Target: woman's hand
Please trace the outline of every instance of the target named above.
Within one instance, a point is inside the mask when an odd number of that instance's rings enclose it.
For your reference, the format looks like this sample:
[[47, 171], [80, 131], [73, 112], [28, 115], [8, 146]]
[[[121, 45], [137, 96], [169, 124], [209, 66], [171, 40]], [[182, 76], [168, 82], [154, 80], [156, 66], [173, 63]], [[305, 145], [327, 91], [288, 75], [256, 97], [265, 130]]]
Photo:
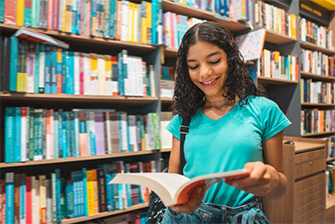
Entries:
[[[273, 167], [262, 162], [250, 162], [246, 163], [243, 169], [249, 172], [250, 176], [244, 178], [233, 180], [225, 180], [226, 184], [233, 186], [239, 189], [257, 196], [265, 196], [267, 195], [273, 198], [278, 198], [282, 196], [281, 192], [276, 192], [276, 188], [281, 181], [283, 174], [279, 172]], [[286, 183], [286, 178], [284, 178], [284, 179]]]
[[197, 188], [190, 197], [190, 200], [186, 203], [172, 206], [171, 209], [177, 212], [181, 212], [185, 214], [187, 213], [190, 214], [194, 212], [200, 205], [205, 196], [207, 189], [205, 185]]

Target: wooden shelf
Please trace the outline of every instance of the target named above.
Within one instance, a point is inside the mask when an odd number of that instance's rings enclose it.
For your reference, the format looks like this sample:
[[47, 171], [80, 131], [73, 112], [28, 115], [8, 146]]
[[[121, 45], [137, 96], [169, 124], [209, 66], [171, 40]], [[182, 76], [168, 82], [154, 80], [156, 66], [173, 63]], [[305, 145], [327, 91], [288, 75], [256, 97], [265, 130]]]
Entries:
[[304, 43], [300, 43], [300, 46], [303, 48], [316, 51], [322, 52], [329, 55], [334, 55], [335, 53], [335, 51], [333, 50], [332, 50], [315, 45], [317, 44], [313, 44], [311, 43], [308, 42]]
[[146, 151], [131, 152], [123, 153], [116, 153], [105, 155], [88, 156], [74, 157], [55, 159], [44, 160], [32, 161], [23, 162], [11, 163], [0, 163], [0, 168], [7, 168], [18, 167], [29, 166], [42, 165], [60, 163], [65, 163], [74, 162], [85, 161], [94, 160], [107, 159], [125, 157], [137, 156], [144, 155], [153, 154], [158, 152], [158, 150], [150, 150]]
[[63, 219], [61, 223], [64, 224], [78, 223], [90, 220], [107, 217], [110, 216], [121, 214], [137, 210], [144, 209], [148, 207], [148, 205], [146, 202], [145, 204], [141, 204], [135, 205], [131, 207], [125, 209], [112, 211], [113, 212], [104, 212], [96, 214], [89, 216], [82, 217], [78, 218], [68, 219]]
[[316, 136], [315, 137], [319, 136], [330, 135], [335, 134], [335, 131], [331, 131], [329, 132], [315, 133], [302, 134], [301, 137], [312, 137]]
[[281, 34], [268, 30], [266, 30], [266, 34], [265, 41], [270, 43], [277, 44], [283, 44], [292, 42], [297, 41], [297, 39], [289, 37], [289, 36]]
[[301, 103], [301, 106], [306, 106], [321, 107], [335, 107], [335, 104], [318, 103]]
[[326, 209], [334, 208], [335, 204], [335, 196], [330, 194], [328, 194], [328, 199], [326, 205]]
[[170, 58], [177, 58], [177, 55], [178, 49], [170, 48], [165, 48], [164, 52], [164, 56]]
[[138, 97], [116, 96], [84, 95], [80, 95], [58, 94], [49, 94], [27, 93], [8, 93], [0, 92], [0, 102], [7, 101], [37, 101], [46, 102], [44, 101], [53, 102], [59, 102], [82, 103], [103, 103], [130, 104], [133, 106], [138, 106], [145, 105], [149, 104], [158, 100], [158, 97]]
[[275, 78], [271, 78], [267, 77], [257, 76], [257, 81], [258, 81], [262, 83], [272, 84], [277, 85], [283, 85], [292, 84], [296, 84], [299, 82], [295, 81], [282, 79]]
[[332, 0], [309, 0], [324, 8], [328, 10], [329, 11], [334, 11], [335, 9], [335, 2]]
[[301, 71], [300, 74], [301, 74], [301, 78], [308, 78], [314, 80], [320, 81], [335, 82], [335, 77], [327, 76], [319, 75], [312, 73], [305, 72]]
[[330, 157], [332, 158], [327, 158], [326, 160], [327, 162], [334, 161], [335, 161], [335, 157]]
[[171, 148], [167, 149], [161, 149], [162, 154], [163, 153], [167, 152], [171, 152]]
[[295, 147], [295, 153], [300, 153], [313, 150], [317, 149], [321, 149], [325, 147], [325, 144], [309, 142], [299, 141], [294, 141]]
[[172, 98], [164, 97], [161, 98], [161, 103], [167, 104], [171, 104], [173, 102]]
[[[93, 47], [96, 49], [104, 50], [106, 51], [110, 50], [114, 52], [119, 51], [126, 48], [129, 54], [142, 54], [150, 52], [156, 49], [158, 46], [138, 43], [134, 43], [117, 40], [109, 39], [98, 37], [94, 37], [70, 33], [66, 33], [58, 31], [50, 30], [46, 30], [37, 28], [27, 27], [27, 28], [43, 34], [49, 35], [70, 44], [70, 48], [79, 46], [89, 48]], [[10, 24], [6, 24], [0, 23], [0, 27], [2, 35], [12, 35], [23, 26]]]
[[239, 22], [235, 20], [232, 20], [227, 17], [222, 18], [215, 17], [214, 13], [189, 6], [180, 3], [169, 1], [171, 0], [162, 0], [162, 6], [163, 12], [167, 12], [168, 11], [183, 15], [185, 15], [189, 17], [193, 17], [201, 19], [209, 20], [214, 21], [222, 25], [232, 32], [235, 32], [247, 29], [250, 29], [249, 26], [243, 23]]

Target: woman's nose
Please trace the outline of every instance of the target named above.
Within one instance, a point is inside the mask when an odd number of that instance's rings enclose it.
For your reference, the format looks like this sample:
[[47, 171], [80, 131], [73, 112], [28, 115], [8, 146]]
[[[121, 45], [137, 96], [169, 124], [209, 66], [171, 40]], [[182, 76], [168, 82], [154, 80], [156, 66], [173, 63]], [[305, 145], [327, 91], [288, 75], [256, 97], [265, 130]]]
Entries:
[[200, 76], [202, 77], [206, 77], [212, 75], [213, 71], [211, 67], [207, 65], [204, 65], [200, 67]]

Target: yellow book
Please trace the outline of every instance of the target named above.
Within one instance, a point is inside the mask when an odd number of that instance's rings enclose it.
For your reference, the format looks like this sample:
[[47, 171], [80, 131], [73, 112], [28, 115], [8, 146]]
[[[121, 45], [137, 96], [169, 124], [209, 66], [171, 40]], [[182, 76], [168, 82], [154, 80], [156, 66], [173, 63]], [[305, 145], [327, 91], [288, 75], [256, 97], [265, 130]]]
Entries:
[[90, 68], [91, 68], [90, 72], [90, 76], [89, 93], [91, 95], [98, 95], [98, 79], [99, 81], [98, 73], [98, 67], [97, 58], [97, 54], [90, 53]]
[[17, 0], [17, 25], [23, 26], [24, 20], [24, 0]]
[[129, 1], [128, 12], [128, 16], [127, 33], [127, 41], [129, 42], [133, 42], [133, 28], [134, 24], [133, 22], [133, 18], [134, 12], [133, 14], [134, 7], [134, 3], [130, 2]]
[[104, 95], [112, 95], [112, 67], [111, 56], [107, 55], [104, 56], [105, 64], [105, 87], [104, 89], [105, 91]]
[[147, 3], [146, 1], [142, 1], [141, 4], [142, 5], [141, 12], [141, 42], [142, 44], [146, 44], [148, 43], [147, 40]]
[[86, 171], [87, 183], [87, 197], [88, 211], [88, 215], [92, 215], [95, 214], [94, 211], [94, 191], [93, 178], [93, 174], [92, 170], [88, 170]]
[[39, 175], [39, 213], [40, 223], [46, 223], [46, 176], [44, 175]]
[[62, 16], [62, 27], [61, 31], [64, 32], [66, 32], [66, 17], [67, 13], [66, 6], [67, 6], [66, 1], [68, 0], [64, 0], [63, 2], [62, 9], [62, 15], [58, 15], [61, 16]]
[[151, 2], [147, 2], [147, 44], [151, 44], [152, 42], [152, 14], [151, 16], [152, 10], [152, 6]]
[[95, 169], [93, 169], [92, 172], [93, 187], [94, 189], [94, 212], [95, 214], [99, 213], [99, 207], [98, 190], [97, 174], [97, 170]]
[[65, 19], [66, 23], [65, 28], [65, 32], [67, 32], [71, 33], [72, 29], [72, 13], [73, 15], [72, 10], [72, 0], [67, 0], [66, 3], [67, 7], [66, 5], [66, 17]]
[[292, 38], [296, 38], [296, 15], [292, 14], [289, 15], [291, 19], [290, 22], [291, 20], [291, 36]]
[[132, 38], [133, 42], [137, 43], [138, 41], [139, 32], [138, 28], [139, 24], [139, 5], [135, 3], [133, 5], [134, 9], [133, 7], [133, 31], [132, 33], [133, 37]]

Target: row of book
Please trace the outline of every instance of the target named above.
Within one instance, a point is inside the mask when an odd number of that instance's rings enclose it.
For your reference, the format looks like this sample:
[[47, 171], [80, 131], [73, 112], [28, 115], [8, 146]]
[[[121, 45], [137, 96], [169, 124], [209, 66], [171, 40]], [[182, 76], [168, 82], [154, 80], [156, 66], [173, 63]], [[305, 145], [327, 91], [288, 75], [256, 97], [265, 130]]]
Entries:
[[160, 95], [161, 97], [165, 97], [172, 98], [174, 93], [175, 83], [175, 76], [174, 67], [172, 66], [167, 66], [163, 65], [165, 66], [161, 66], [160, 89]]
[[318, 46], [332, 50], [334, 50], [334, 35], [333, 30], [326, 28], [328, 27], [320, 26], [318, 25], [313, 22], [309, 21], [302, 17], [299, 17], [300, 31], [300, 38], [302, 41], [312, 43], [317, 45]]
[[87, 95], [140, 96], [156, 96], [155, 77], [154, 69], [152, 65], [147, 65], [145, 61], [140, 57], [132, 56], [128, 55], [127, 50], [123, 50], [116, 56], [88, 53], [68, 51], [64, 49], [54, 46], [22, 40], [13, 36], [8, 38], [0, 37], [0, 49], [4, 49], [0, 54], [0, 68], [2, 75], [2, 91], [12, 91], [32, 93], [65, 94]]
[[161, 149], [160, 130], [160, 119], [158, 113], [149, 113], [146, 115], [130, 115], [123, 111], [91, 109], [75, 109], [68, 111], [49, 109], [39, 109], [27, 107], [5, 107], [5, 136], [4, 140], [5, 150], [5, 163], [32, 161], [36, 160], [86, 156], [102, 155], [116, 153]]
[[267, 3], [261, 0], [256, 0], [255, 5], [255, 23], [259, 26], [271, 31], [294, 38], [297, 38], [296, 19], [296, 15], [292, 14], [289, 14], [283, 9]]
[[1, 11], [0, 21], [9, 24], [16, 24], [22, 26], [39, 28], [83, 35], [101, 37], [146, 44], [161, 44], [161, 39], [162, 25], [161, 21], [162, 5], [161, 0], [153, 0], [149, 2], [143, 1], [140, 3], [136, 3], [124, 0], [120, 1], [114, 0], [89, 1], [85, 0], [57, 0], [53, 1], [43, 0], [24, 1], [18, 0], [1, 1], [2, 4], [0, 8], [5, 8]]
[[300, 80], [301, 94], [301, 102], [304, 103], [318, 103], [335, 104], [335, 83], [326, 82], [318, 81], [314, 81], [311, 79], [302, 79]]
[[299, 73], [298, 70], [298, 58], [294, 56], [290, 55], [286, 56], [282, 55], [281, 56], [279, 51], [272, 51], [265, 49], [264, 49], [261, 57], [260, 64], [261, 64], [260, 69], [260, 76], [267, 77], [282, 79], [296, 81], [298, 80]]
[[301, 60], [300, 67], [301, 71], [316, 74], [316, 75], [329, 76], [334, 77], [335, 75], [334, 69], [335, 71], [334, 62], [334, 58], [333, 56], [329, 56], [321, 52], [308, 50], [306, 49], [301, 49], [300, 52], [300, 62]]
[[304, 109], [306, 110], [301, 110], [301, 134], [308, 134], [319, 133], [335, 131], [335, 110], [330, 110], [308, 109]]
[[156, 165], [155, 161], [134, 162], [130, 163], [122, 161], [114, 161], [114, 162], [98, 165], [97, 168], [89, 169], [85, 167], [78, 171], [67, 172], [66, 176], [58, 167], [51, 173], [47, 175], [46, 174], [32, 175], [28, 173], [23, 173], [5, 172], [5, 180], [0, 180], [0, 202], [1, 206], [0, 215], [0, 219], [2, 223], [61, 223], [63, 219], [77, 218], [97, 214], [103, 212], [108, 212], [127, 208], [139, 204], [148, 202], [150, 191], [148, 188], [142, 186], [126, 184], [107, 184], [114, 178], [117, 173], [146, 172], [156, 172]]

